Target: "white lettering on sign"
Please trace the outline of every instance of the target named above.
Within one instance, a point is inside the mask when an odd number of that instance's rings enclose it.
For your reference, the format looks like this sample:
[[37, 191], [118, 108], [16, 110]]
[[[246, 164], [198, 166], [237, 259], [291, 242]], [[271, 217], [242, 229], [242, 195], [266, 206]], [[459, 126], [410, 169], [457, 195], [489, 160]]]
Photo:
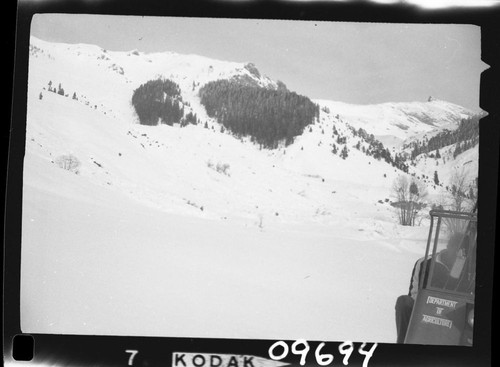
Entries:
[[427, 323], [433, 324], [441, 326], [446, 326], [444, 327], [452, 328], [452, 321], [450, 320], [437, 317], [433, 316], [425, 315], [424, 313], [423, 317], [422, 322]]
[[427, 300], [427, 304], [433, 304], [446, 307], [455, 309], [458, 302], [439, 298], [430, 296], [428, 296]]
[[445, 310], [441, 307], [436, 307], [436, 314], [438, 315], [442, 315], [442, 311]]
[[289, 363], [278, 362], [268, 359], [260, 357], [244, 355], [217, 354], [205, 353], [188, 353], [174, 352], [172, 356], [172, 367], [279, 367], [289, 365]]

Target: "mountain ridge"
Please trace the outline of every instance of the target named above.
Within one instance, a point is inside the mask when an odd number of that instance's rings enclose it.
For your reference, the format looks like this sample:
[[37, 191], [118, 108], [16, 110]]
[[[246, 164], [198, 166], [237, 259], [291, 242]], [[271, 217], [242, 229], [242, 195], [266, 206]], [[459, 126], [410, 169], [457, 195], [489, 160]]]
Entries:
[[[146, 53], [130, 51], [106, 51], [98, 46], [82, 44], [73, 45], [69, 44], [54, 44], [32, 37], [31, 44], [47, 47], [59, 52], [63, 50], [78, 54], [84, 51], [89, 52], [91, 57], [99, 58], [108, 55], [113, 56], [115, 62], [108, 66], [122, 71], [127, 84], [131, 84], [135, 87], [158, 76], [162, 76], [179, 84], [183, 95], [187, 99], [196, 99], [196, 93], [200, 87], [210, 81], [221, 79], [229, 79], [243, 75], [255, 81], [262, 87], [278, 88], [279, 81], [274, 81], [261, 73], [251, 62], [242, 63], [217, 60], [194, 54], [184, 55], [172, 52], [162, 52]], [[426, 102], [389, 102], [365, 105], [361, 105], [315, 98], [313, 101], [323, 107], [329, 108], [332, 114], [348, 118], [351, 125], [357, 128], [361, 127], [377, 136], [384, 136], [391, 135], [402, 142], [412, 135], [429, 132], [434, 128], [455, 128], [462, 118], [473, 116], [478, 113], [452, 103], [434, 99]], [[129, 73], [121, 64], [125, 61], [130, 62]], [[141, 67], [135, 66], [137, 70], [133, 71], [132, 64], [142, 63]], [[252, 69], [257, 70], [257, 75], [251, 71]], [[135, 61], [133, 56], [140, 56]], [[248, 65], [252, 66], [251, 70]]]
[[[432, 185], [432, 173], [436, 167], [435, 162], [419, 159], [420, 166], [410, 167], [410, 172], [401, 171], [402, 165], [393, 166], [403, 142], [412, 137], [458, 126], [456, 121], [468, 113], [461, 107], [444, 101], [387, 103], [361, 106], [332, 101], [312, 100], [320, 107], [320, 114], [290, 146], [280, 145], [273, 151], [263, 151], [258, 145], [252, 144], [249, 137], [236, 137], [223, 130], [217, 118], [208, 115], [199, 98], [199, 89], [209, 81], [244, 76], [256, 81], [261, 88], [278, 88], [279, 84], [264, 76], [250, 63], [237, 63], [218, 61], [195, 55], [187, 58], [175, 53], [143, 54], [132, 50], [127, 52], [107, 51], [97, 46], [52, 44], [32, 37], [32, 51], [30, 61], [28, 138], [36, 139], [29, 127], [34, 118], [33, 111], [37, 110], [37, 115], [47, 115], [42, 104], [50, 100], [53, 109], [61, 102], [68, 108], [66, 116], [79, 120], [81, 113], [72, 113], [71, 103], [78, 103], [90, 110], [86, 117], [117, 128], [116, 133], [125, 134], [127, 139], [120, 142], [124, 150], [133, 148], [134, 152], [157, 149], [153, 159], [168, 146], [173, 149], [176, 139], [187, 146], [194, 142], [211, 146], [206, 149], [192, 148], [184, 153], [176, 150], [175, 157], [190, 156], [196, 163], [197, 169], [210, 175], [217, 174], [210, 179], [226, 180], [238, 171], [249, 179], [257, 169], [249, 162], [241, 163], [231, 155], [248, 155], [265, 166], [282, 166], [283, 170], [275, 178], [277, 183], [296, 176], [289, 176], [290, 172], [314, 179], [333, 184], [343, 177], [352, 184], [359, 179], [369, 180], [374, 174], [382, 178], [370, 182], [386, 194], [378, 194], [376, 201], [389, 199], [391, 180], [402, 174], [411, 174], [425, 179], [432, 193], [437, 196], [438, 187]], [[131, 101], [132, 93], [139, 85], [155, 78], [163, 78], [178, 82], [186, 113], [194, 113], [201, 122], [196, 126], [191, 125], [179, 130], [176, 126], [156, 128], [139, 126]], [[114, 181], [102, 175], [102, 166], [106, 166], [105, 159], [81, 152], [80, 160], [89, 166], [88, 177], [99, 177], [100, 184], [110, 186]], [[203, 204], [199, 195], [189, 196], [178, 192], [175, 206], [188, 204], [191, 208], [198, 208], [198, 214], [207, 215], [207, 209], [214, 205]], [[430, 125], [414, 117], [430, 106], [436, 109], [436, 117]], [[452, 167], [465, 164], [450, 158], [445, 167], [439, 166], [441, 182], [451, 175]], [[48, 83], [64, 88], [63, 96], [48, 92]], [[124, 168], [122, 160], [112, 159], [116, 174]], [[147, 202], [154, 202], [155, 190], [152, 186], [147, 196]], [[132, 190], [137, 200], [144, 200], [144, 193]], [[445, 118], [450, 110], [455, 112], [455, 120], [450, 121]], [[153, 186], [158, 188], [164, 179], [160, 176], [153, 178], [159, 182]], [[133, 184], [117, 181], [113, 184], [128, 187]], [[222, 174], [216, 169], [222, 167], [231, 167]], [[478, 152], [468, 155], [467, 162], [474, 159]], [[202, 186], [193, 185], [193, 192], [201, 190]], [[185, 169], [175, 166], [178, 171], [189, 175]], [[235, 167], [242, 164], [247, 168], [243, 171]], [[270, 183], [272, 192], [280, 187]], [[225, 152], [221, 155], [216, 152], [217, 146]], [[299, 193], [305, 190], [291, 188], [292, 192]], [[448, 153], [446, 149], [442, 153], [449, 158], [453, 152]], [[251, 212], [256, 210], [250, 206], [243, 211]], [[221, 189], [216, 185], [210, 189], [217, 192]], [[53, 150], [62, 153], [61, 149], [54, 145]], [[165, 166], [166, 171], [173, 170], [174, 166]], [[475, 172], [475, 164], [468, 169]], [[87, 143], [74, 141], [75, 145]], [[275, 210], [284, 213], [285, 208]], [[273, 212], [269, 205], [267, 213]]]

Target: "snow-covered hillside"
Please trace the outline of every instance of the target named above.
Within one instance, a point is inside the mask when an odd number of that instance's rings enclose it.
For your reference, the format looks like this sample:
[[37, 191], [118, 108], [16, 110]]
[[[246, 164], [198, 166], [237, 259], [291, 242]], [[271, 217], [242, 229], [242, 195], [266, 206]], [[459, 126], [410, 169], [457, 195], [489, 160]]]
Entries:
[[317, 102], [323, 105], [343, 119], [347, 120], [352, 127], [365, 129], [374, 135], [388, 147], [399, 146], [406, 140], [427, 133], [444, 129], [456, 129], [461, 120], [475, 115], [476, 113], [452, 103], [430, 98], [427, 102], [413, 102], [387, 103], [372, 105], [354, 105], [341, 102], [318, 100]]
[[[394, 304], [397, 295], [406, 293], [412, 264], [424, 251], [427, 232], [425, 217], [419, 227], [402, 227], [397, 224], [394, 209], [390, 206], [392, 181], [404, 173], [384, 161], [372, 158], [353, 146], [367, 144], [352, 132], [359, 127], [376, 136], [389, 135], [396, 141], [433, 128], [451, 127], [466, 111], [438, 101], [421, 104], [390, 104], [364, 107], [321, 101], [321, 117], [290, 145], [269, 151], [220, 129], [218, 122], [208, 116], [198, 97], [198, 90], [208, 81], [243, 76], [266, 88], [278, 88], [278, 84], [257, 72], [251, 64], [212, 60], [201, 56], [170, 53], [114, 52], [90, 45], [53, 44], [32, 37], [29, 70], [29, 82], [24, 175], [22, 273], [22, 326], [24, 332], [291, 339], [395, 341]], [[157, 76], [173, 80], [180, 86], [182, 99], [208, 125], [140, 126], [130, 101], [135, 88]], [[347, 140], [348, 158], [332, 153], [332, 148], [341, 134]], [[437, 198], [442, 189], [429, 186], [429, 193]], [[427, 172], [424, 164], [414, 169]]]
[[[129, 118], [132, 110], [131, 101], [132, 92], [141, 84], [160, 76], [175, 81], [181, 88], [184, 100], [196, 102], [196, 96], [200, 86], [210, 81], [244, 75], [256, 81], [260, 86], [277, 88], [277, 84], [265, 76], [257, 77], [251, 72], [252, 68], [247, 64], [215, 60], [196, 55], [182, 55], [170, 52], [147, 54], [134, 50], [127, 52], [115, 52], [106, 50], [97, 46], [82, 44], [75, 45], [65, 44], [53, 44], [31, 37], [31, 45], [30, 71], [40, 77], [30, 79], [30, 91], [40, 90], [47, 86], [47, 82], [61, 83], [65, 91], [76, 94], [80, 101], [97, 108], [119, 119], [123, 117]], [[203, 109], [197, 107], [196, 112], [203, 113]], [[50, 81], [51, 76], [59, 79]], [[49, 71], [58, 71], [55, 75]]]

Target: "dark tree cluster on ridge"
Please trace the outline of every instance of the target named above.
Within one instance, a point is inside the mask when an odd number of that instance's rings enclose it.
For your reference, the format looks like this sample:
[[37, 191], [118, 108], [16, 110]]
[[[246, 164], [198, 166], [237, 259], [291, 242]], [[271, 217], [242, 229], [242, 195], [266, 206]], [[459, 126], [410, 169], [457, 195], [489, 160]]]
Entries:
[[132, 98], [132, 103], [138, 116], [140, 123], [144, 125], [156, 125], [160, 122], [169, 125], [180, 122], [184, 115], [184, 108], [180, 94], [180, 88], [176, 83], [167, 79], [159, 79], [146, 82], [137, 88], [134, 92]]
[[282, 88], [276, 90], [250, 85], [246, 83], [240, 83], [236, 80], [217, 80], [206, 84], [200, 89], [199, 94], [201, 101], [210, 117], [216, 118], [224, 127], [238, 137], [250, 136], [253, 141], [268, 149], [276, 149], [281, 142], [287, 145], [292, 143], [295, 137], [301, 134], [306, 126], [314, 122], [319, 115], [319, 106], [315, 104], [308, 98]]

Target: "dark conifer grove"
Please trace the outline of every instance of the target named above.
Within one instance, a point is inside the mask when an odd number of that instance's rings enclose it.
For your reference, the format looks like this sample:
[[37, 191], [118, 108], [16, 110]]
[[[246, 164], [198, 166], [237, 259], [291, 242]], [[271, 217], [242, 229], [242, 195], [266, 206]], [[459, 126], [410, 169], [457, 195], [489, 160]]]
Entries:
[[282, 88], [276, 90], [245, 84], [232, 80], [219, 80], [208, 83], [201, 88], [199, 94], [209, 116], [215, 118], [228, 130], [238, 137], [250, 136], [253, 141], [268, 149], [276, 149], [281, 142], [287, 145], [292, 143], [295, 137], [301, 134], [306, 126], [314, 122], [319, 115], [319, 107], [308, 98]]
[[179, 87], [176, 83], [166, 79], [158, 79], [146, 82], [136, 89], [133, 94], [132, 99], [132, 103], [138, 116], [140, 123], [144, 125], [156, 125], [160, 122], [169, 125], [173, 125], [173, 123], [180, 123], [184, 114], [184, 110]]

